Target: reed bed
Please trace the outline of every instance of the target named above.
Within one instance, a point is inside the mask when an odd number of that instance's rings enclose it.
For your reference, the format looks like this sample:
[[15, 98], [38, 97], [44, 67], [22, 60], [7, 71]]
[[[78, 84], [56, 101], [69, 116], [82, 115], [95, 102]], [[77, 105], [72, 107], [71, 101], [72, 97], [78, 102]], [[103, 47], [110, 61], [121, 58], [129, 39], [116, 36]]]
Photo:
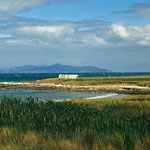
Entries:
[[18, 98], [3, 97], [0, 101], [0, 149], [16, 150], [18, 149], [27, 150], [52, 150], [100, 150], [143, 150], [149, 150], [150, 142], [150, 96], [136, 96], [134, 97], [129, 97], [116, 99], [102, 100], [95, 100], [73, 99], [72, 101], [62, 102], [56, 102], [48, 100], [44, 101], [40, 101], [31, 97], [27, 98], [26, 100], [22, 100]]

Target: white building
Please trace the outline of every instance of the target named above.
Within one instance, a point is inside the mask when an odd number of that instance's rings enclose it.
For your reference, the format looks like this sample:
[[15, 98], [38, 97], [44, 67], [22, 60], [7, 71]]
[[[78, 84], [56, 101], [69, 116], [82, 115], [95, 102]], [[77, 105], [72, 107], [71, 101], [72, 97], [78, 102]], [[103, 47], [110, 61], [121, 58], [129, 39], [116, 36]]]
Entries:
[[72, 74], [59, 74], [59, 79], [77, 79], [78, 77], [78, 75]]

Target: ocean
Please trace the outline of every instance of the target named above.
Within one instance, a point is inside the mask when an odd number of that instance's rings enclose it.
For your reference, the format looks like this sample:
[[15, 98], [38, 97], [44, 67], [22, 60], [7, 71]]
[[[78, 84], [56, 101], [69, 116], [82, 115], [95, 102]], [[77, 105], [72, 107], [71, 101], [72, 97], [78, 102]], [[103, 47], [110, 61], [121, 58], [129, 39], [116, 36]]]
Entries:
[[[12, 82], [29, 81], [33, 81], [49, 78], [57, 78], [59, 75], [59, 73], [12, 73], [14, 74], [8, 73], [0, 73], [0, 82]], [[116, 73], [78, 73], [79, 77], [94, 77], [101, 76], [99, 77], [119, 76], [146, 76], [150, 75], [150, 72], [142, 72], [126, 73], [128, 72], [123, 73], [119, 72], [114, 72]]]
[[[20, 90], [0, 90], [0, 97], [4, 96], [17, 97], [24, 99], [31, 96], [39, 99], [40, 100], [66, 100], [74, 98], [79, 98], [96, 99], [118, 97], [126, 96], [123, 94], [116, 94], [108, 93], [110, 94], [98, 93], [83, 93], [65, 92], [44, 92], [38, 91]], [[34, 81], [49, 78], [56, 78], [60, 75], [57, 73], [22, 73], [20, 74], [17, 73], [13, 74], [0, 74], [0, 82], [11, 82], [30, 81]], [[128, 73], [119, 73], [115, 72], [117, 73], [78, 73], [79, 77], [95, 77], [99, 76], [103, 77], [118, 76], [145, 76], [150, 75], [150, 73]]]

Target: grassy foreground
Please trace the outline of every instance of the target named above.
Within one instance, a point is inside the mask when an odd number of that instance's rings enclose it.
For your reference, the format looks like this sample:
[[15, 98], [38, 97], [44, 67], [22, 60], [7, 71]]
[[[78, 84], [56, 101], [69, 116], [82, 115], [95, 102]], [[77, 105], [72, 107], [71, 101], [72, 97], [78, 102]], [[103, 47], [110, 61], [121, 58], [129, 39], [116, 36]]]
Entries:
[[16, 98], [11, 98], [5, 97], [1, 98], [0, 103], [0, 150], [61, 150], [150, 150], [150, 96], [135, 96], [116, 99], [100, 100], [94, 100], [74, 99], [68, 102], [58, 102], [46, 101], [42, 102], [32, 98], [28, 98], [24, 101], [20, 99]]

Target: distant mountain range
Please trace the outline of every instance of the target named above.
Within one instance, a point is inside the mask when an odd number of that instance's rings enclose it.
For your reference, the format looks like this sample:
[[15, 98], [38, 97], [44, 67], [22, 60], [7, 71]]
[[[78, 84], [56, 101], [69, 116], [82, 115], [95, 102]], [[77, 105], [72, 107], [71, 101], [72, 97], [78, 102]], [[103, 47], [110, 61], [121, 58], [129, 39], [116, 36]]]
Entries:
[[100, 69], [94, 66], [73, 66], [58, 64], [53, 64], [55, 65], [47, 66], [34, 66], [32, 65], [18, 66], [7, 69], [2, 69], [1, 68], [0, 73], [96, 73], [111, 72], [110, 70], [104, 69]]

